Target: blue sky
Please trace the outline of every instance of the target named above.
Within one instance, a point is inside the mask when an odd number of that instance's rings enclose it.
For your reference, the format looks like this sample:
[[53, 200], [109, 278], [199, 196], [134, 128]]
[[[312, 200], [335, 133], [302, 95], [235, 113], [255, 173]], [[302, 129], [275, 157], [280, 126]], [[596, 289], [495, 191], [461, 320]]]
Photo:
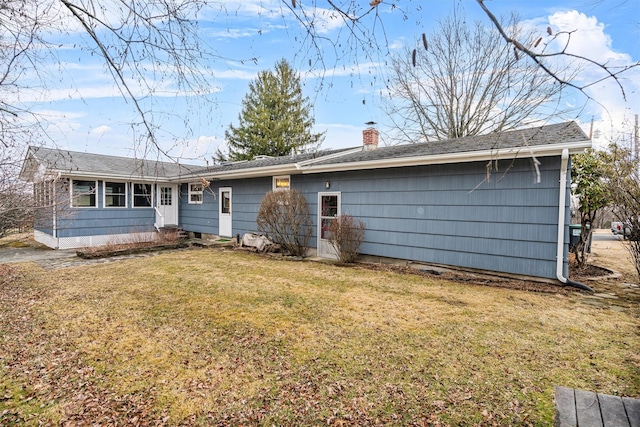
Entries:
[[[367, 52], [351, 48], [342, 21], [320, 11], [316, 25], [321, 35], [341, 43], [336, 53], [332, 45], [321, 45], [318, 52], [305, 43], [305, 33], [286, 7], [276, 0], [239, 0], [214, 3], [200, 13], [200, 31], [208, 46], [219, 57], [209, 64], [213, 75], [209, 97], [200, 99], [172, 94], [169, 88], [159, 96], [145, 100], [145, 106], [152, 106], [161, 129], [158, 138], [163, 148], [186, 162], [199, 163], [211, 157], [218, 147], [224, 148], [224, 132], [231, 122], [235, 124], [250, 83], [260, 70], [272, 68], [277, 59], [286, 58], [301, 74], [304, 94], [312, 99], [317, 131], [327, 131], [323, 149], [361, 145], [361, 134], [365, 122], [373, 120], [384, 126], [385, 119], [381, 101], [388, 52], [403, 46], [415, 46], [423, 32], [429, 33], [438, 18], [446, 16], [456, 2], [463, 6], [469, 19], [491, 24], [474, 0], [396, 1], [398, 7], [394, 9], [384, 2], [361, 22], [375, 31], [376, 43], [386, 48]], [[22, 93], [22, 100], [48, 118], [49, 145], [79, 151], [128, 156], [141, 153], [132, 151], [137, 130], [129, 124], [137, 119], [130, 102], [123, 100], [99, 57], [77, 48], [86, 37], [72, 31], [60, 38], [56, 59], [44, 67], [49, 74], [47, 84]], [[640, 0], [567, 0], [563, 1], [487, 0], [486, 5], [497, 15], [506, 15], [514, 11], [528, 24], [540, 27], [542, 33], [549, 25], [556, 31], [574, 29], [569, 49], [599, 61], [620, 64], [629, 64], [640, 61]], [[583, 108], [568, 119], [576, 119], [587, 132], [592, 116], [598, 131], [596, 143], [603, 145], [610, 131], [632, 121], [634, 114], [640, 113], [640, 69], [623, 76], [627, 99], [623, 100], [619, 90], [612, 81], [597, 84], [586, 91], [601, 104], [586, 101], [584, 96], [574, 91], [567, 91], [566, 102]], [[585, 68], [577, 78], [587, 80], [595, 75], [593, 69]]]

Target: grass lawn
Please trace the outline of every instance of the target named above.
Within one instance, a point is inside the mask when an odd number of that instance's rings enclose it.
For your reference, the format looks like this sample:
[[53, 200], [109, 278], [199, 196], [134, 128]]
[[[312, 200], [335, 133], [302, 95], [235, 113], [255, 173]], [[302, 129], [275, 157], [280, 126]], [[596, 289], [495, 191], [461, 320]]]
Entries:
[[0, 265], [0, 425], [11, 424], [250, 425], [551, 425], [553, 418], [553, 385], [560, 385], [619, 395], [640, 397], [639, 319], [637, 307], [621, 311], [589, 305], [580, 293], [537, 293], [446, 281], [440, 278], [355, 267], [343, 267], [307, 262], [280, 261], [248, 254], [197, 249], [164, 253], [157, 256], [46, 271], [34, 264]]

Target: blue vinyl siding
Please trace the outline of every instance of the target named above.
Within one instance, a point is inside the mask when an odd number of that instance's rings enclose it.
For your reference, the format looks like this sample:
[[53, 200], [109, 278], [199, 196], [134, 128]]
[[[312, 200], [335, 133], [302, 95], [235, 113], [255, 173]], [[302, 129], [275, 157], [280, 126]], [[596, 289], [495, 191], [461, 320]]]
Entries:
[[[212, 186], [203, 190], [203, 204], [188, 204], [188, 184], [184, 183], [180, 185], [179, 217], [179, 224], [184, 230], [194, 232], [216, 234], [218, 226], [218, 198], [217, 187]], [[214, 226], [216, 231], [214, 232]]]
[[[340, 192], [342, 212], [361, 219], [367, 226], [361, 253], [373, 255], [555, 279], [560, 157], [540, 157], [540, 183], [535, 183], [536, 173], [531, 160], [502, 161], [487, 180], [487, 162], [380, 169], [376, 170], [291, 175], [291, 187], [304, 193], [308, 201], [313, 225], [312, 247], [316, 247], [318, 192]], [[232, 235], [241, 234], [257, 230], [256, 219], [261, 200], [272, 187], [272, 176], [259, 178], [215, 181], [203, 192], [203, 204], [188, 204], [187, 182], [180, 185], [179, 225], [187, 231], [219, 235], [218, 208], [219, 187], [232, 187]], [[58, 237], [66, 237], [152, 231], [155, 215], [153, 208], [131, 208], [131, 190], [127, 208], [103, 208], [103, 185], [98, 182], [98, 208], [71, 209], [71, 213], [58, 219]], [[568, 254], [568, 224], [565, 228], [565, 260]], [[570, 196], [568, 192], [565, 207], [568, 220]], [[566, 277], [569, 267], [565, 261], [564, 272]], [[330, 188], [324, 186], [329, 180]]]
[[181, 186], [180, 211], [180, 226], [187, 231], [219, 235], [219, 188], [230, 187], [232, 191], [232, 235], [241, 234], [257, 230], [256, 218], [260, 204], [265, 194], [272, 190], [272, 177], [264, 177], [240, 180], [212, 181], [210, 187], [204, 190], [203, 204], [188, 204], [187, 184]]
[[[57, 238], [118, 234], [123, 234], [154, 231], [155, 213], [154, 208], [132, 208], [132, 192], [129, 186], [127, 208], [103, 208], [103, 188], [102, 181], [98, 181], [97, 194], [97, 208], [70, 208], [67, 201], [61, 205], [57, 221]], [[63, 191], [68, 192], [68, 188]]]
[[[540, 158], [540, 183], [535, 183], [536, 174], [530, 158], [512, 162], [503, 161], [499, 166], [509, 169], [507, 173], [494, 171], [487, 182], [486, 162], [399, 168], [370, 171], [359, 171], [312, 175], [292, 176], [292, 186], [305, 193], [309, 201], [312, 215], [317, 224], [317, 193], [325, 191], [341, 191], [342, 212], [361, 219], [366, 225], [365, 239], [360, 252], [366, 254], [549, 278], [555, 277], [560, 157]], [[325, 181], [331, 181], [330, 190], [325, 190]]]

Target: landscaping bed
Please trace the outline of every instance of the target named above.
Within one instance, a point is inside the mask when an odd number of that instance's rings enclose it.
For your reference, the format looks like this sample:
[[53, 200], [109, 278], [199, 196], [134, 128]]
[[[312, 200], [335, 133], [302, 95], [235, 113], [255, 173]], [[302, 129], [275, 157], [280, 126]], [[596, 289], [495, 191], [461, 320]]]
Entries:
[[152, 243], [146, 244], [124, 245], [90, 248], [84, 248], [76, 251], [77, 256], [86, 259], [102, 258], [109, 257], [127, 255], [173, 249], [185, 248], [191, 245], [186, 241], [177, 241], [179, 242], [165, 243]]

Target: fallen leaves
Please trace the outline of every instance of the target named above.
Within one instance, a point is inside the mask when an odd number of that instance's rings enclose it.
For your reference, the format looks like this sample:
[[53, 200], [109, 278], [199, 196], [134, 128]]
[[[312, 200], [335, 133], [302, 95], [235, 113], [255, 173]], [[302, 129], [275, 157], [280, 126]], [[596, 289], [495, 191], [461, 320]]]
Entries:
[[[194, 251], [186, 251], [147, 259], [46, 272], [15, 269], [12, 281], [0, 288], [0, 424], [109, 425], [507, 425], [543, 424], [552, 418], [551, 383], [564, 380], [568, 365], [573, 366], [572, 375], [586, 382], [596, 373], [598, 381], [635, 393], [629, 379], [636, 371], [625, 364], [634, 342], [636, 321], [625, 314], [576, 308], [567, 295], [541, 294], [484, 286], [481, 278], [449, 283], [448, 275], [388, 268], [338, 268], [318, 264], [277, 262], [252, 255]], [[586, 354], [595, 365], [574, 363]]]

